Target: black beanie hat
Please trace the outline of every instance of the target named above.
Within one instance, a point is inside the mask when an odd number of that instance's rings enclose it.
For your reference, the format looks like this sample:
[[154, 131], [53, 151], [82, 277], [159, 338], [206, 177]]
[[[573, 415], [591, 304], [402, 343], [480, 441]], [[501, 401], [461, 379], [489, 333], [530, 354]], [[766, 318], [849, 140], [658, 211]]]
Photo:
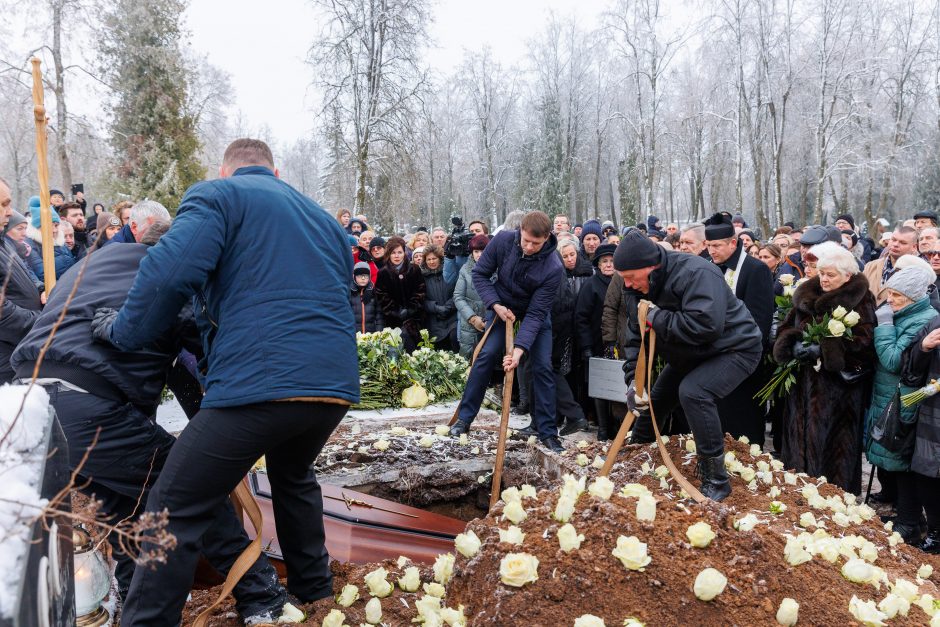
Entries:
[[837, 216], [835, 221], [844, 220], [849, 223], [849, 224], [853, 230], [855, 226], [854, 218], [849, 214], [844, 214]]
[[734, 227], [730, 219], [724, 213], [717, 213], [704, 221], [706, 240], [718, 240], [732, 238], [735, 234]]
[[600, 260], [605, 256], [610, 256], [614, 255], [617, 249], [617, 245], [611, 244], [602, 244], [596, 249], [594, 258], [593, 258], [592, 262], [594, 266], [597, 266]]
[[385, 247], [386, 243], [384, 238], [377, 236], [370, 241], [369, 248], [370, 249], [378, 247]]
[[662, 248], [637, 229], [626, 234], [614, 253], [614, 265], [616, 270], [625, 271], [654, 266], [660, 264]]

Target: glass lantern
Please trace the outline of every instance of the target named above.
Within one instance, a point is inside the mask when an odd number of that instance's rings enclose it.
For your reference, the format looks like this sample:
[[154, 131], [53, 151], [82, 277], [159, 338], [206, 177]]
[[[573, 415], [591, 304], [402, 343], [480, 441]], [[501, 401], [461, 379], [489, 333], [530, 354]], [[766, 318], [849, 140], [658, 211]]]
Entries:
[[99, 627], [111, 620], [108, 611], [101, 605], [110, 590], [111, 584], [110, 570], [100, 552], [96, 550], [88, 532], [76, 526], [73, 531], [75, 586], [76, 626], [81, 627]]

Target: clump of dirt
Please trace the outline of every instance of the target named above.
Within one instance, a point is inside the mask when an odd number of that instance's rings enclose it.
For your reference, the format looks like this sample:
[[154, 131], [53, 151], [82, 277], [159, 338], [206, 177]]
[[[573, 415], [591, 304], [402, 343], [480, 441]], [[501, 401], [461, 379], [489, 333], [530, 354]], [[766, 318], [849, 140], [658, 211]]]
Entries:
[[[746, 443], [728, 440], [726, 449], [733, 453], [732, 495], [722, 503], [697, 504], [682, 493], [664, 472], [655, 446], [625, 446], [610, 476], [616, 488], [608, 501], [587, 492], [581, 494], [569, 522], [585, 537], [578, 549], [562, 552], [556, 532], [562, 525], [552, 517], [560, 491], [554, 487], [522, 500], [527, 516], [517, 524], [525, 535], [521, 546], [500, 542], [499, 531], [511, 525], [502, 518], [504, 503], [498, 504], [488, 515], [467, 525], [482, 541], [481, 549], [470, 559], [459, 554], [443, 605], [454, 608], [463, 605], [468, 625], [553, 625], [572, 625], [577, 617], [589, 612], [616, 626], [631, 616], [648, 625], [774, 625], [777, 609], [786, 596], [799, 602], [799, 625], [860, 624], [848, 610], [852, 597], [880, 602], [901, 578], [917, 586], [919, 595], [940, 596], [936, 583], [940, 573], [940, 560], [896, 541], [874, 513], [856, 505], [854, 497], [821, 480], [775, 468], [769, 455], [752, 453]], [[815, 531], [800, 526], [803, 513], [810, 513], [834, 540], [856, 536], [872, 543], [877, 555], [872, 563], [886, 574], [880, 584], [850, 582], [839, 572], [851, 555], [843, 553], [830, 562], [819, 553], [803, 564], [790, 566], [784, 554], [788, 538]], [[537, 581], [511, 588], [500, 580], [500, 561], [509, 553], [525, 552], [538, 558]], [[347, 582], [358, 585], [363, 598], [345, 611], [348, 625], [360, 624], [368, 594], [361, 577], [379, 564], [334, 566], [336, 592]], [[619, 536], [635, 536], [646, 545], [651, 562], [641, 571], [629, 570], [612, 554]], [[605, 454], [604, 444], [589, 444], [563, 457], [561, 463], [570, 473], [586, 475], [589, 486], [598, 470], [577, 455], [581, 454], [591, 461]], [[712, 601], [699, 601], [692, 588], [697, 575], [705, 568], [715, 568], [727, 578], [727, 587]], [[396, 590], [392, 603], [382, 600], [389, 613], [383, 622], [390, 625], [408, 625], [417, 615], [413, 603], [419, 597]], [[618, 493], [627, 483], [642, 483], [657, 500], [655, 521], [637, 519], [637, 498]], [[675, 463], [693, 483], [695, 454], [686, 450], [686, 437], [671, 437], [666, 447]], [[716, 535], [705, 548], [694, 548], [685, 532], [696, 522], [706, 522]], [[888, 621], [892, 625], [926, 625], [930, 619], [922, 608], [913, 604], [907, 613]], [[306, 624], [317, 625], [336, 604], [327, 598], [308, 607], [311, 616]], [[734, 523], [750, 513], [759, 520], [752, 530], [737, 530]], [[918, 580], [918, 570], [925, 563], [938, 573]], [[237, 621], [222, 617], [212, 625], [236, 625]], [[431, 579], [431, 569], [422, 568], [422, 581]], [[385, 563], [390, 572], [398, 572], [395, 564]], [[192, 605], [205, 593], [195, 593]]]

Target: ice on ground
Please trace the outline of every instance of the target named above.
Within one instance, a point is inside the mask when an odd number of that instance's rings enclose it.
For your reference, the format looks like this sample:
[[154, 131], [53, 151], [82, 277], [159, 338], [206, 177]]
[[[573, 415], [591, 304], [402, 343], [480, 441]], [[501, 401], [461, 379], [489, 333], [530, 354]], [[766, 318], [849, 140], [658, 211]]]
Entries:
[[48, 427], [49, 397], [43, 387], [35, 386], [31, 389], [25, 385], [3, 385], [0, 389], [0, 618], [10, 616], [14, 610], [21, 568], [20, 564], [29, 547], [32, 523], [48, 503], [39, 494], [44, 452], [40, 446]]

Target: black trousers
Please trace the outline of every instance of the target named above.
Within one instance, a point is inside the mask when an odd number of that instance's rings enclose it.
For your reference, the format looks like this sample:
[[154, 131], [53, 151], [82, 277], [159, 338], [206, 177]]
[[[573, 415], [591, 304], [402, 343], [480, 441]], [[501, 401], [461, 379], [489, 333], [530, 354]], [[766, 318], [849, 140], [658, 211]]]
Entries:
[[915, 476], [917, 487], [917, 494], [920, 506], [922, 505], [926, 515], [928, 528], [931, 531], [940, 531], [940, 478], [934, 477], [929, 477], [916, 473], [910, 473]]
[[[724, 435], [718, 413], [718, 400], [727, 396], [756, 369], [761, 355], [760, 350], [750, 352], [728, 352], [706, 359], [692, 369], [684, 370], [667, 364], [656, 380], [650, 395], [650, 402], [660, 421], [664, 420], [677, 405], [681, 404], [695, 440], [699, 456], [712, 457], [722, 454], [724, 450]], [[653, 438], [650, 416], [642, 415], [634, 427], [639, 437]]]
[[170, 452], [163, 469], [147, 500], [147, 511], [169, 511], [168, 531], [177, 538], [177, 547], [168, 553], [166, 563], [155, 568], [140, 568], [135, 571], [122, 619], [122, 625], [177, 625], [188, 594], [198, 558], [200, 538], [224, 514], [223, 507], [230, 493], [260, 457], [265, 456], [272, 493], [276, 530], [288, 571], [288, 590], [304, 603], [332, 595], [332, 581], [325, 544], [322, 497], [312, 466], [321, 449], [346, 412], [346, 406], [331, 403], [296, 402], [268, 402], [229, 408], [203, 408], [191, 421]]
[[[102, 502], [101, 509], [113, 524], [125, 519], [134, 519], [143, 511], [150, 488], [158, 479], [176, 439], [133, 406], [85, 393], [60, 390], [57, 386], [46, 386], [68, 441], [70, 464], [73, 470], [88, 453], [80, 472], [81, 479], [88, 484], [81, 491]], [[287, 600], [286, 592], [280, 585], [273, 567], [263, 555], [235, 587], [236, 608], [243, 617], [279, 610]], [[222, 574], [226, 574], [249, 541], [230, 501], [226, 499], [222, 507], [223, 513], [204, 534], [200, 547], [210, 564]], [[133, 559], [124, 552], [114, 533], [107, 537], [113, 549], [119, 591], [123, 598], [130, 586], [135, 567]]]

